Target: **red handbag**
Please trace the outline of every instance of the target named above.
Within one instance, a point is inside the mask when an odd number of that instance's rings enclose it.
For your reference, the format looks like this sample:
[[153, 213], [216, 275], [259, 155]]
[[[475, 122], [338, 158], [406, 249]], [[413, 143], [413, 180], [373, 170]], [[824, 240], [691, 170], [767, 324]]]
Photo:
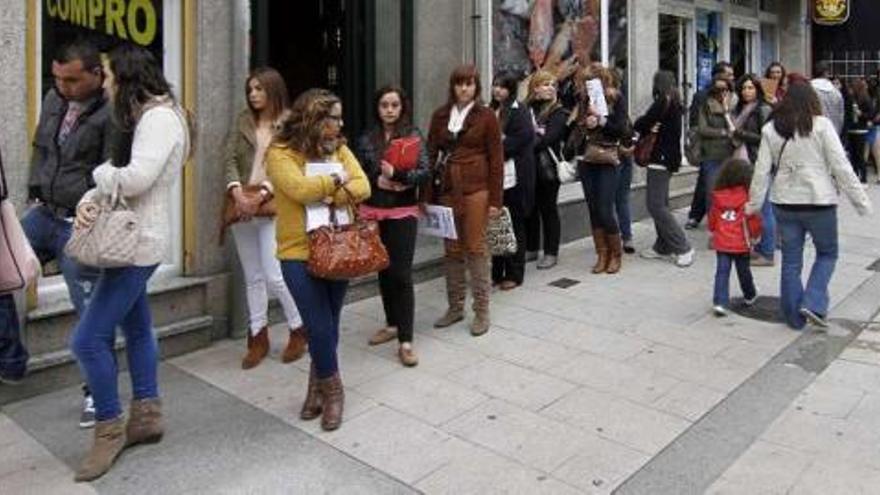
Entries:
[[650, 132], [640, 137], [635, 146], [634, 153], [635, 163], [640, 166], [645, 167], [650, 163], [653, 152], [657, 142], [658, 137], [657, 133]]
[[383, 159], [392, 165], [395, 170], [399, 170], [406, 171], [414, 169], [418, 163], [421, 147], [422, 139], [418, 136], [410, 136], [391, 140], [388, 145], [384, 155]]

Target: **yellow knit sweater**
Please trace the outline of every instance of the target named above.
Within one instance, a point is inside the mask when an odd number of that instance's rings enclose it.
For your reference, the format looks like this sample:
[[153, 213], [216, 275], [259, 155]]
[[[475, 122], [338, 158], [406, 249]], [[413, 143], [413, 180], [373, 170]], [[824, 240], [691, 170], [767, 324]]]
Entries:
[[[335, 205], [350, 204], [349, 196], [340, 188], [336, 188], [331, 176], [305, 176], [306, 163], [310, 161], [302, 154], [285, 146], [275, 144], [266, 153], [266, 168], [268, 177], [273, 184], [277, 211], [276, 225], [277, 257], [282, 260], [307, 260], [309, 256], [308, 236], [306, 232], [305, 205], [315, 203], [331, 196]], [[341, 163], [349, 180], [346, 187], [357, 203], [370, 197], [370, 185], [358, 161], [348, 147], [342, 146], [325, 161]]]

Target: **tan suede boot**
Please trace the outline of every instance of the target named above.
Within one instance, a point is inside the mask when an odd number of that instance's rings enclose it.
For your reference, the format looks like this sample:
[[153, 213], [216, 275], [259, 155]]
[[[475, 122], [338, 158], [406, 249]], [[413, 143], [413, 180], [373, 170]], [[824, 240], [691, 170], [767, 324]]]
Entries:
[[318, 380], [320, 392], [323, 402], [323, 407], [321, 425], [322, 429], [326, 431], [330, 431], [338, 429], [341, 425], [343, 419], [344, 399], [344, 390], [339, 373], [335, 373], [332, 377]]
[[126, 425], [126, 446], [130, 446], [142, 443], [158, 443], [162, 439], [164, 432], [162, 421], [161, 401], [157, 398], [132, 401], [129, 411], [128, 421]]
[[83, 460], [75, 475], [75, 481], [80, 482], [95, 480], [105, 474], [111, 467], [118, 456], [126, 446], [124, 418], [120, 417], [112, 420], [97, 422], [94, 429], [94, 442], [90, 451]]
[[622, 260], [623, 248], [620, 234], [612, 234], [610, 235], [606, 235], [606, 239], [608, 247], [608, 262], [605, 273], [610, 274], [615, 274], [620, 271], [622, 264]]
[[445, 314], [434, 323], [434, 328], [444, 328], [452, 325], [464, 319], [464, 306], [466, 295], [466, 268], [464, 259], [458, 259], [447, 256], [444, 260], [444, 267], [446, 283], [448, 303], [448, 308]]
[[299, 359], [305, 354], [307, 347], [307, 335], [304, 326], [297, 327], [289, 332], [289, 341], [281, 356], [281, 362], [285, 364], [292, 363]]
[[306, 398], [302, 406], [300, 414], [300, 418], [304, 420], [311, 420], [316, 418], [322, 414], [322, 397], [319, 388], [316, 371], [314, 365], [311, 365]]
[[263, 359], [267, 356], [270, 348], [268, 333], [268, 327], [263, 327], [258, 334], [254, 336], [249, 330], [247, 340], [247, 352], [242, 361], [242, 369], [246, 370], [251, 369], [260, 364]]
[[597, 260], [591, 271], [595, 274], [603, 273], [607, 270], [607, 266], [609, 261], [609, 253], [606, 234], [605, 234], [604, 230], [598, 228], [593, 230], [592, 235], [595, 248], [597, 255]]
[[473, 336], [479, 336], [485, 334], [489, 329], [490, 324], [489, 313], [489, 303], [491, 290], [488, 257], [484, 256], [469, 256], [468, 261], [468, 268], [470, 275], [470, 282], [473, 299], [473, 309], [475, 316], [470, 328], [470, 331]]

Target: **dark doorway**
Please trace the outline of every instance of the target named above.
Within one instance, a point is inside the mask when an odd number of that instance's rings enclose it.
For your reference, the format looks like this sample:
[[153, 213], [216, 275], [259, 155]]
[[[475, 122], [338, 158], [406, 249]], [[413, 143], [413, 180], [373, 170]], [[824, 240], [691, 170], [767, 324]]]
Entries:
[[292, 99], [308, 88], [319, 87], [331, 90], [343, 99], [346, 133], [351, 140], [368, 125], [369, 107], [375, 84], [375, 43], [374, 0], [309, 0], [293, 2], [281, 0], [251, 0], [252, 34], [251, 67], [268, 65], [278, 70], [285, 79]]

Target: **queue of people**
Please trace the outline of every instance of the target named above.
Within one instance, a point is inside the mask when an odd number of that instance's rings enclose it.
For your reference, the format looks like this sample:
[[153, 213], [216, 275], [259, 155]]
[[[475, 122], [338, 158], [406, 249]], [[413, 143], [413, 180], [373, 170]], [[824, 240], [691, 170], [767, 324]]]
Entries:
[[[311, 363], [300, 419], [320, 419], [322, 430], [336, 430], [344, 421], [345, 395], [338, 352], [342, 307], [350, 280], [316, 273], [313, 212], [317, 208], [375, 225], [387, 261], [377, 274], [386, 324], [369, 336], [369, 346], [397, 341], [400, 364], [416, 367], [413, 267], [419, 218], [426, 203], [451, 209], [457, 237], [443, 241], [447, 311], [433, 325], [442, 329], [464, 320], [468, 288], [473, 301], [469, 331], [475, 338], [490, 331], [491, 287], [510, 292], [524, 283], [526, 262], [537, 261], [536, 269], [551, 270], [558, 262], [561, 228], [557, 202], [565, 163], [573, 162], [586, 200], [596, 257], [591, 273], [613, 275], [623, 270], [624, 253], [634, 253], [629, 202], [635, 149], [641, 149], [647, 178], [646, 201], [657, 238], [640, 256], [689, 267], [696, 253], [686, 233], [706, 216], [717, 261], [711, 310], [720, 318], [728, 313], [730, 271], [736, 270], [747, 306], [758, 298], [750, 267], [773, 265], [777, 243], [782, 252], [781, 311], [790, 327], [827, 326], [828, 288], [837, 255], [837, 187], [843, 190], [861, 215], [872, 211], [852, 155], [864, 153], [875, 114], [866, 87], [855, 83], [849, 159], [840, 138], [845, 129], [826, 116], [837, 101], [827, 72], [811, 81], [771, 64], [764, 79], [777, 81], [769, 95], [759, 77], [748, 73], [735, 80], [730, 64], [718, 64], [708, 89], [693, 98], [688, 153], [700, 160], [698, 185], [687, 224], [678, 224], [669, 207], [670, 179], [681, 168], [685, 105], [673, 74], [663, 70], [654, 75], [652, 104], [632, 122], [618, 73], [594, 63], [577, 71], [574, 106], [564, 106], [555, 74], [540, 69], [524, 81], [510, 72], [494, 75], [489, 105], [481, 101], [482, 77], [473, 65], [462, 65], [450, 73], [446, 102], [434, 111], [425, 134], [413, 121], [411, 100], [400, 86], [382, 86], [373, 102], [374, 125], [350, 149], [343, 133], [343, 101], [327, 89], [310, 89], [290, 101], [282, 76], [271, 68], [256, 68], [244, 82], [246, 105], [226, 141], [224, 229], [231, 231], [242, 267], [249, 315], [244, 371], [258, 366], [269, 353], [268, 295], [279, 299], [290, 335], [280, 360], [289, 364], [309, 352]], [[20, 221], [41, 263], [57, 258], [79, 317], [70, 345], [81, 367], [94, 413], [94, 441], [76, 473], [76, 481], [92, 481], [107, 472], [124, 448], [160, 441], [164, 433], [157, 352], [146, 288], [171, 243], [165, 201], [194, 145], [190, 122], [150, 52], [127, 44], [114, 49], [102, 65], [93, 47], [74, 43], [52, 63], [57, 87], [47, 95], [37, 134], [29, 197], [34, 202]], [[106, 198], [123, 198], [139, 221], [139, 237], [126, 262], [90, 268], [64, 251], [69, 238], [84, 235], [106, 214]], [[132, 401], [126, 415], [120, 403], [114, 345], [117, 326], [123, 331], [132, 384]], [[492, 257], [486, 242], [489, 225], [504, 216], [507, 209], [517, 249]], [[22, 346], [5, 344], [0, 351], [0, 380], [20, 381], [28, 353]], [[14, 345], [18, 322], [10, 295], [0, 295], [0, 321], [17, 322], [2, 335]], [[806, 288], [801, 281], [805, 236], [809, 235], [818, 252]], [[525, 101], [519, 101], [520, 86], [527, 88]]]

